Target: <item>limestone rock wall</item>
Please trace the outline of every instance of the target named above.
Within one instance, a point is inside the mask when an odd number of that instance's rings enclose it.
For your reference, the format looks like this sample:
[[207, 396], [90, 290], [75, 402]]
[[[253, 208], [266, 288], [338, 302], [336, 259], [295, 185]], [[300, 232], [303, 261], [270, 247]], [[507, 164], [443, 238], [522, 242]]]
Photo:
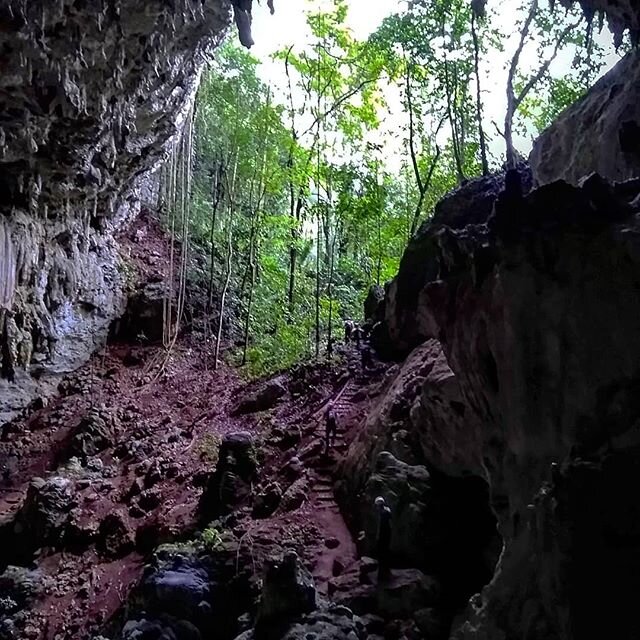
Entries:
[[[639, 631], [632, 602], [640, 593], [633, 575], [637, 572], [639, 499], [628, 489], [640, 479], [637, 390], [640, 379], [640, 296], [640, 209], [637, 198], [640, 186], [634, 182], [612, 185], [594, 176], [579, 188], [561, 182], [536, 189], [525, 197], [501, 192], [483, 222], [466, 191], [491, 192], [472, 184], [458, 192], [459, 207], [449, 227], [446, 215], [422, 229], [405, 254], [398, 275], [386, 296], [386, 324], [397, 351], [411, 354], [390, 385], [378, 415], [367, 422], [366, 433], [352, 445], [343, 469], [350, 496], [365, 495], [367, 484], [376, 476], [383, 449], [416, 465], [451, 479], [468, 475], [485, 479], [504, 546], [492, 580], [454, 625], [454, 639], [580, 638], [611, 633], [622, 638], [636, 637]], [[442, 518], [440, 511], [426, 506], [425, 521]], [[432, 544], [431, 529], [424, 529], [424, 548]]]
[[567, 109], [554, 124], [549, 127], [535, 143], [530, 156], [530, 164], [536, 184], [546, 184], [562, 178], [574, 185], [594, 171], [611, 180], [626, 180], [640, 175], [640, 50], [634, 50], [622, 60], [593, 87], [585, 97]]
[[114, 237], [118, 228], [138, 212], [148, 172], [159, 162], [190, 109], [206, 53], [220, 40], [230, 20], [230, 3], [225, 0], [178, 0], [174, 2], [125, 0], [110, 2], [102, 0], [10, 0], [0, 5], [0, 52], [3, 70], [0, 88], [0, 423], [13, 415], [31, 398], [54, 384], [58, 375], [80, 365], [104, 338], [111, 319], [122, 311], [124, 278]]

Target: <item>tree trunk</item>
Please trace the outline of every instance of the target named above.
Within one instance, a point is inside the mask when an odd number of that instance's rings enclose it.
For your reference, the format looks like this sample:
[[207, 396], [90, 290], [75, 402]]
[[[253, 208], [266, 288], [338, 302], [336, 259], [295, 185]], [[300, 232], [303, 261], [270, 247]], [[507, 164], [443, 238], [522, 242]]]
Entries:
[[481, 91], [481, 84], [479, 67], [480, 65], [480, 49], [479, 40], [476, 27], [476, 16], [472, 10], [471, 25], [472, 36], [474, 45], [474, 61], [476, 81], [476, 102], [477, 118], [479, 141], [481, 158], [482, 172], [484, 176], [489, 175], [489, 169], [487, 156], [486, 139], [482, 121], [483, 119], [483, 111]]

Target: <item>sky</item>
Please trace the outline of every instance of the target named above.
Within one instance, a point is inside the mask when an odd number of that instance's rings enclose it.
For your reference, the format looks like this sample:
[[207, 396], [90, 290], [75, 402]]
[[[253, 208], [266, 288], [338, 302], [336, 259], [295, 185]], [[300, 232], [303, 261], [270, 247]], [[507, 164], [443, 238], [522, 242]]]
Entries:
[[[252, 30], [255, 43], [251, 50], [252, 54], [261, 61], [259, 72], [263, 80], [275, 87], [280, 87], [284, 90], [286, 79], [282, 62], [273, 62], [270, 57], [273, 52], [295, 44], [297, 49], [311, 40], [305, 21], [305, 11], [329, 5], [329, 0], [274, 0], [276, 14], [271, 16], [264, 0], [260, 0], [259, 4], [254, 1]], [[505, 33], [511, 33], [511, 37], [507, 40], [503, 59], [486, 61], [482, 75], [484, 109], [487, 122], [503, 123], [506, 103], [505, 92], [508, 60], [517, 46], [518, 32], [514, 27], [516, 23], [517, 9], [523, 0], [490, 0], [489, 5], [498, 11], [500, 28]], [[352, 30], [356, 38], [363, 39], [376, 29], [388, 14], [402, 10], [403, 0], [348, 0], [349, 10], [347, 24]], [[402, 118], [400, 101], [391, 95], [385, 125], [391, 131]], [[619, 58], [611, 46], [612, 38], [606, 30], [597, 39], [608, 48], [604, 72], [611, 68]], [[535, 68], [539, 64], [535, 54], [535, 46], [524, 49], [521, 66]], [[528, 154], [533, 140], [530, 136], [516, 138], [516, 145], [522, 153]], [[568, 54], [558, 58], [553, 67], [557, 73], [572, 63]], [[491, 150], [497, 155], [501, 155], [503, 142], [496, 134]], [[495, 128], [490, 133], [495, 134]]]

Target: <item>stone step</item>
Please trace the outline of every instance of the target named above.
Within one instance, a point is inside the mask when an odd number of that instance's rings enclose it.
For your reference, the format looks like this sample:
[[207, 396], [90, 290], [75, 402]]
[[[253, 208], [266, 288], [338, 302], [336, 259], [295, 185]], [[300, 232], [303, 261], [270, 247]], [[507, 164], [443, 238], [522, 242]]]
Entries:
[[321, 503], [316, 505], [316, 508], [321, 511], [331, 511], [331, 512], [336, 514], [340, 514], [340, 511], [336, 503]]

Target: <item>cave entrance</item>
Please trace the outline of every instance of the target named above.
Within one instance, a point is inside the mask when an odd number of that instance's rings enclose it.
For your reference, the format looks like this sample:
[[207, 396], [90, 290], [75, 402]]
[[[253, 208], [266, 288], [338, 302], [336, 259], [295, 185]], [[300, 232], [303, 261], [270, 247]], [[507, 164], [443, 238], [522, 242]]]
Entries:
[[460, 478], [432, 475], [434, 489], [438, 496], [438, 505], [441, 527], [433, 552], [429, 554], [431, 569], [441, 580], [448, 605], [453, 613], [464, 608], [472, 595], [479, 592], [493, 577], [503, 542], [497, 528], [497, 519], [491, 507], [489, 487], [483, 477], [469, 476]]

